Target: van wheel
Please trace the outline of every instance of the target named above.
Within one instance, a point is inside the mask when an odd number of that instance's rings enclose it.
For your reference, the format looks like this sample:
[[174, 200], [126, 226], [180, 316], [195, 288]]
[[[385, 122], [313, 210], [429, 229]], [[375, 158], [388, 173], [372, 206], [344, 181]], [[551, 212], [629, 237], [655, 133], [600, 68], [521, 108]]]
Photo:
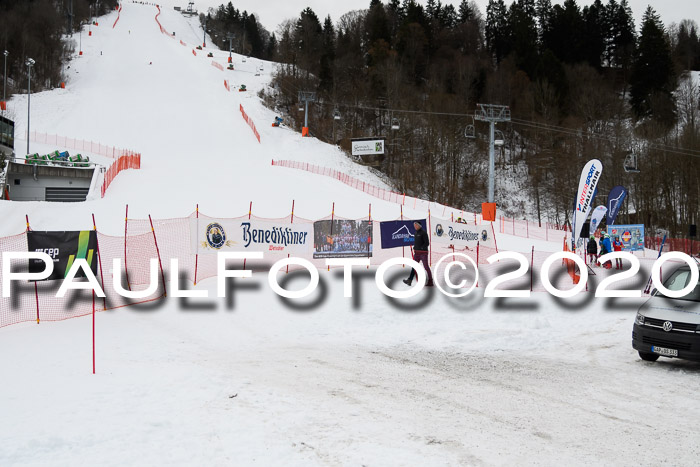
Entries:
[[645, 361], [654, 362], [658, 360], [659, 356], [659, 355], [651, 353], [647, 353], [639, 351], [639, 355], [641, 359]]

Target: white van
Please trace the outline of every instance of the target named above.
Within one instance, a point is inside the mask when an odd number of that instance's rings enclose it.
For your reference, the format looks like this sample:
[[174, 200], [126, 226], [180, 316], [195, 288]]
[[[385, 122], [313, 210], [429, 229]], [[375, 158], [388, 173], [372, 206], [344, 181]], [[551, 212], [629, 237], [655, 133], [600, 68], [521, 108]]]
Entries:
[[[656, 361], [660, 356], [690, 360], [700, 361], [700, 281], [693, 290], [683, 298], [669, 298], [664, 296], [656, 290], [652, 291], [652, 297], [639, 308], [636, 317], [632, 335], [633, 347], [644, 361]], [[686, 287], [691, 279], [690, 266], [684, 266], [673, 272], [669, 278], [664, 281], [664, 285], [669, 291], [680, 290]]]

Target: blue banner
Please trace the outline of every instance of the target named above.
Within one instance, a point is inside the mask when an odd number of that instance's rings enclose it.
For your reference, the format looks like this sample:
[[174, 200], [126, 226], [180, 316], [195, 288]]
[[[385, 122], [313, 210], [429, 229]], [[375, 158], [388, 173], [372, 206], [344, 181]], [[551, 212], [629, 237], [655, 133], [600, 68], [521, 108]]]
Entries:
[[644, 231], [645, 227], [642, 223], [638, 225], [615, 225], [606, 227], [609, 234], [613, 239], [618, 236], [623, 246], [623, 251], [644, 251]]
[[622, 186], [613, 187], [608, 196], [607, 204], [607, 208], [606, 225], [610, 226], [613, 225], [626, 197], [628, 192], [626, 188]]
[[[413, 246], [414, 242], [415, 228], [413, 224], [417, 220], [406, 220], [402, 221], [389, 221], [380, 223], [381, 243], [381, 248], [385, 249], [410, 246]], [[417, 221], [420, 222], [423, 228], [426, 229], [426, 219], [421, 219]]]

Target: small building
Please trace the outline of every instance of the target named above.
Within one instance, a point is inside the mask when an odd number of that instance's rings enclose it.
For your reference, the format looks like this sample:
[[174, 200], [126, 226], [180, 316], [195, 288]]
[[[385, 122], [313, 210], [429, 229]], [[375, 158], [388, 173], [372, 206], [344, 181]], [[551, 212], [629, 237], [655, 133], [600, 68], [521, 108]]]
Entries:
[[15, 201], [39, 201], [80, 202], [86, 200], [91, 190], [95, 186], [99, 169], [94, 166], [86, 167], [76, 167], [62, 166], [55, 163], [49, 165], [27, 164], [18, 160], [8, 163], [6, 174], [6, 193], [7, 199]]

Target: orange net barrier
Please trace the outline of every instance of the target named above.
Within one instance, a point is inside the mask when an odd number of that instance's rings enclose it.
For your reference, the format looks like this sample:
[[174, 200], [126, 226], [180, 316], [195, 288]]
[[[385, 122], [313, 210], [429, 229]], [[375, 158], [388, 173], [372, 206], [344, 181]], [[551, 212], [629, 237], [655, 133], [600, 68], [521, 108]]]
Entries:
[[[108, 297], [96, 300], [96, 311], [110, 310], [157, 300], [165, 296], [165, 278], [169, 277], [171, 260], [178, 259], [180, 276], [195, 284], [218, 274], [217, 254], [200, 254], [197, 243], [206, 243], [206, 238], [192, 238], [192, 231], [199, 232], [208, 225], [228, 222], [240, 229], [246, 223], [260, 221], [283, 226], [297, 226], [315, 236], [305, 253], [291, 255], [304, 258], [320, 270], [329, 270], [324, 257], [314, 253], [322, 250], [326, 236], [317, 237], [313, 223], [319, 221], [351, 221], [333, 214], [315, 221], [292, 215], [275, 219], [259, 217], [251, 213], [233, 218], [210, 217], [198, 211], [184, 218], [162, 219], [126, 219], [126, 235], [114, 236], [98, 232], [99, 254], [100, 259], [98, 277]], [[55, 298], [58, 282], [39, 282], [35, 283], [14, 283], [12, 298], [0, 298], [0, 327], [31, 321], [57, 321], [86, 315], [92, 312], [91, 295], [85, 291], [74, 291], [63, 298]], [[490, 264], [487, 259], [497, 252], [496, 248], [480, 245], [455, 247], [447, 237], [437, 238], [432, 236], [429, 260], [435, 280], [446, 289], [450, 289], [445, 281], [444, 268], [454, 259], [465, 262], [455, 254], [465, 254], [478, 265], [480, 278], [477, 287], [483, 287], [493, 278], [501, 274], [504, 266], [514, 267], [510, 262]], [[367, 222], [368, 233], [362, 232], [362, 238], [370, 237], [368, 252], [358, 256], [368, 258], [371, 266], [378, 266], [390, 259], [400, 257], [411, 259], [411, 247], [381, 248], [381, 222], [369, 217], [354, 220]], [[145, 290], [149, 287], [151, 259], [159, 259], [158, 290], [148, 297], [136, 300], [129, 300], [116, 293], [112, 274], [114, 258], [120, 258], [123, 272], [119, 282], [125, 290]], [[290, 257], [289, 250], [271, 248], [266, 250], [262, 261], [231, 260], [226, 268], [267, 272], [275, 262]], [[26, 233], [0, 238], [0, 252], [27, 251]], [[538, 276], [530, 272], [506, 287], [544, 291]], [[408, 267], [397, 267], [387, 275], [387, 282], [394, 288], [411, 272]], [[551, 253], [537, 252], [532, 250], [532, 270], [536, 271]], [[336, 233], [338, 242], [352, 242], [354, 233]], [[474, 271], [463, 273], [468, 282], [458, 288], [471, 287]], [[451, 276], [458, 273], [451, 283], [460, 284], [460, 268], [451, 268]], [[19, 272], [26, 271], [27, 260], [22, 264], [11, 265]], [[428, 216], [428, 224], [442, 222], [439, 218]], [[286, 272], [301, 270], [300, 266], [290, 265]], [[437, 263], [444, 256], [448, 257], [438, 267]], [[235, 251], [245, 250], [241, 245]]]
[[104, 197], [107, 190], [112, 182], [120, 172], [129, 169], [140, 169], [141, 159], [141, 154], [128, 154], [121, 157], [111, 165], [104, 175], [104, 181], [101, 190], [101, 197]]
[[[243, 117], [243, 118], [253, 131], [254, 134], [258, 141], [259, 142], [261, 141], [260, 134], [259, 134], [253, 121], [248, 115], [247, 115], [241, 103], [240, 107], [240, 111]], [[225, 84], [229, 90], [230, 90], [227, 84]]]

